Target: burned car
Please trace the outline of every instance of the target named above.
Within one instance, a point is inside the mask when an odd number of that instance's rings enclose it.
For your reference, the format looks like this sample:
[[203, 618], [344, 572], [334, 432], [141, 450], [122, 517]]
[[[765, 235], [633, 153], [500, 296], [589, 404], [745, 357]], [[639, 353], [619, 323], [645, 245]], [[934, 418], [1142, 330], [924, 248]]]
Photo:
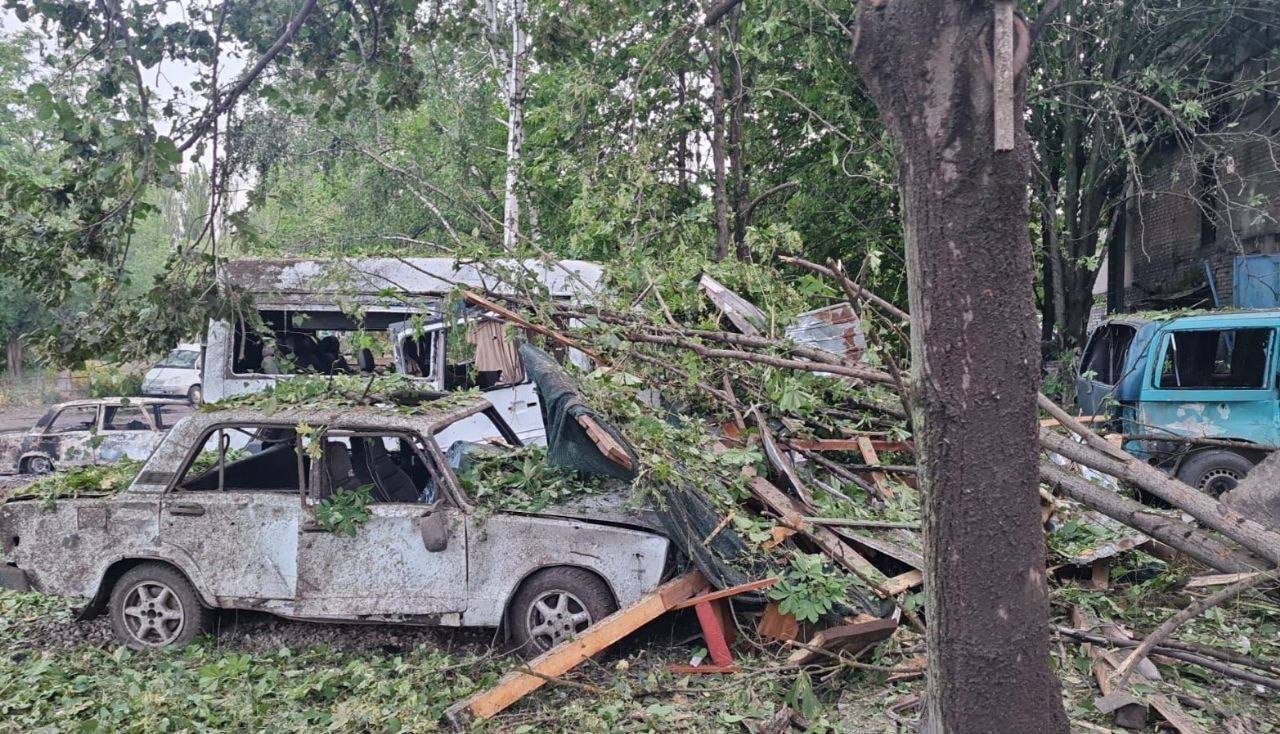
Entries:
[[158, 399], [113, 397], [72, 401], [54, 405], [27, 431], [0, 434], [0, 474], [46, 474], [59, 469], [111, 463], [125, 459], [144, 461], [160, 442], [166, 432], [192, 411], [186, 401]]
[[[293, 406], [269, 410], [250, 405], [198, 413], [175, 426], [127, 488], [111, 497], [61, 499], [52, 504], [23, 498], [0, 505], [0, 581], [6, 586], [90, 599], [80, 617], [108, 613], [116, 639], [135, 649], [184, 644], [205, 628], [214, 609], [254, 609], [296, 619], [504, 628], [518, 645], [545, 650], [658, 587], [667, 567], [669, 542], [644, 513], [599, 504], [587, 511], [553, 507], [521, 512], [480, 506], [464, 491], [458, 468], [476, 455], [521, 450], [520, 440], [488, 401], [476, 394], [457, 394], [412, 406]], [[500, 436], [477, 444], [457, 439], [476, 435], [477, 423], [488, 424], [481, 434]]]

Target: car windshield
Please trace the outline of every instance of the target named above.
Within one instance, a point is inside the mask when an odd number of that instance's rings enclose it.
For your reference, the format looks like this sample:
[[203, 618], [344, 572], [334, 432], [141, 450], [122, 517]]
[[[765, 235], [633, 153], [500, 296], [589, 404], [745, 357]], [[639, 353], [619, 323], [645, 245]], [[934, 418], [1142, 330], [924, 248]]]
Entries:
[[173, 350], [156, 366], [163, 368], [176, 368], [189, 369], [194, 367], [199, 357], [199, 352], [191, 350]]

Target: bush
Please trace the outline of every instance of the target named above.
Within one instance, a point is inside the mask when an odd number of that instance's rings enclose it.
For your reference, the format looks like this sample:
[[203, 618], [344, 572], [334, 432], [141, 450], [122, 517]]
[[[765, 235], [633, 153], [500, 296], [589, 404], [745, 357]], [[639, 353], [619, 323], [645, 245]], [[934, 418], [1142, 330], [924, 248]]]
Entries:
[[90, 397], [132, 396], [141, 394], [143, 372], [126, 365], [119, 365], [100, 363], [86, 363], [86, 369]]

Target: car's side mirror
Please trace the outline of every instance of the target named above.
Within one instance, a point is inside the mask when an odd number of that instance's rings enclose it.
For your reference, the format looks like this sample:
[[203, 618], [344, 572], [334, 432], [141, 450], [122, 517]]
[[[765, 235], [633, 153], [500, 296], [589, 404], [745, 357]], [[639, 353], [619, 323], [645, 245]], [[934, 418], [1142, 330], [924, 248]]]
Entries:
[[440, 552], [446, 550], [448, 543], [448, 533], [449, 515], [442, 510], [438, 509], [429, 512], [418, 519], [419, 530], [426, 550], [430, 552]]

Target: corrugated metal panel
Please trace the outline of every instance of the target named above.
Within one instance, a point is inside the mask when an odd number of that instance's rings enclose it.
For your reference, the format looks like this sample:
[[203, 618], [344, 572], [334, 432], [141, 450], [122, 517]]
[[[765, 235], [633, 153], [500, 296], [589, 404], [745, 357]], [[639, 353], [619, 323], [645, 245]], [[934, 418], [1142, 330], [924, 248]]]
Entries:
[[792, 325], [786, 328], [785, 334], [799, 345], [822, 350], [851, 361], [859, 361], [866, 352], [866, 340], [857, 315], [849, 304], [843, 303], [799, 314]]

